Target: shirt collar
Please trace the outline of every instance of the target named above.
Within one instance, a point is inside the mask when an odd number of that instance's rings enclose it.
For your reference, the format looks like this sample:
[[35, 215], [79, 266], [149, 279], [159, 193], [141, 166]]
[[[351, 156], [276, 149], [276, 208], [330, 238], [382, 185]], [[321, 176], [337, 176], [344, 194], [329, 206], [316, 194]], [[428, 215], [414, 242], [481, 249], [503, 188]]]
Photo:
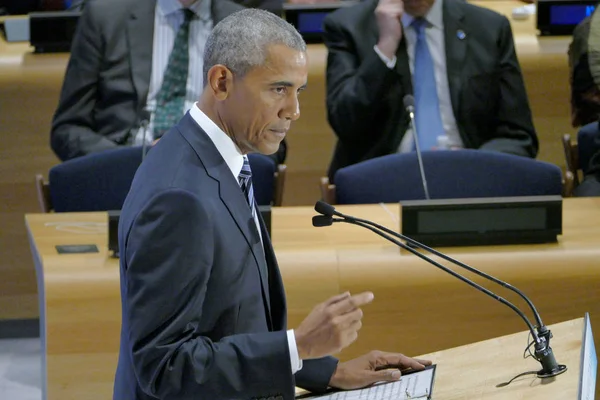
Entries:
[[196, 122], [207, 134], [228, 166], [237, 181], [242, 168], [244, 160], [242, 153], [232, 139], [215, 124], [206, 114], [201, 111], [196, 102], [190, 110], [190, 115]]
[[[196, 0], [189, 8], [198, 18], [204, 21], [211, 18], [211, 0]], [[158, 0], [159, 9], [161, 13], [165, 16], [175, 13], [184, 8], [182, 4], [177, 0]]]
[[[424, 18], [431, 25], [439, 29], [443, 29], [444, 25], [443, 22], [443, 0], [435, 0], [431, 8]], [[409, 29], [415, 17], [405, 12], [402, 16], [402, 25], [405, 30]]]

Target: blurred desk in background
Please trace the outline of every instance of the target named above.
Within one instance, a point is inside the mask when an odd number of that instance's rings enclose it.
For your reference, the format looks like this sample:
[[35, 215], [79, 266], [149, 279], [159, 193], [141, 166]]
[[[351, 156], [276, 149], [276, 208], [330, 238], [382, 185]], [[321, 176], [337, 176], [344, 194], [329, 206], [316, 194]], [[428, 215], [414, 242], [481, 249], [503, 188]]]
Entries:
[[[375, 301], [364, 308], [365, 316], [358, 340], [341, 354], [341, 359], [348, 359], [374, 348], [414, 355], [432, 352], [525, 330], [524, 322], [508, 308], [408, 253], [402, 253], [394, 246], [368, 231], [358, 227], [338, 224], [328, 228], [314, 228], [310, 222], [314, 211], [309, 207], [273, 208], [273, 242], [286, 288], [290, 328], [297, 326], [315, 305], [338, 293], [348, 290], [355, 293], [371, 289], [375, 295]], [[68, 214], [30, 214], [25, 217], [38, 273], [45, 335], [42, 340], [46, 364], [48, 399], [86, 398], [90, 400], [110, 398], [118, 354], [121, 318], [118, 260], [109, 257], [107, 249], [106, 213], [72, 213]], [[565, 199], [563, 235], [556, 244], [452, 248], [447, 250], [448, 254], [514, 285], [524, 291], [538, 308], [545, 325], [581, 317], [588, 311], [597, 330], [600, 325], [600, 224], [600, 199]], [[396, 203], [383, 207], [379, 205], [339, 206], [341, 212], [369, 219], [393, 229], [398, 228], [399, 208]], [[96, 244], [100, 253], [72, 255], [58, 255], [54, 246], [59, 244]], [[529, 315], [526, 305], [513, 294], [476, 277], [473, 279], [515, 303]], [[514, 354], [514, 363], [522, 362], [521, 354]], [[596, 335], [596, 347], [600, 348], [600, 335]]]

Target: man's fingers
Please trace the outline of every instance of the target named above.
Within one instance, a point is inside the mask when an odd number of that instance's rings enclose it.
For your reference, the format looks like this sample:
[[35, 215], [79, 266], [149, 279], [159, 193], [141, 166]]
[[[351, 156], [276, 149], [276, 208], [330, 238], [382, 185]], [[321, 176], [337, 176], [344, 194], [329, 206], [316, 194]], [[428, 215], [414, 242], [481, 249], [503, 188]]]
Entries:
[[344, 292], [346, 293], [339, 294], [330, 298], [324, 304], [326, 307], [337, 303], [341, 301], [350, 297], [350, 293], [348, 292]]
[[331, 306], [331, 312], [335, 315], [342, 315], [353, 311], [356, 309], [373, 301], [374, 297], [373, 292], [364, 292], [359, 294], [351, 296], [336, 303]]
[[431, 365], [433, 363], [428, 360], [413, 359], [404, 355], [399, 353], [395, 353], [381, 352], [377, 357], [377, 363], [379, 368], [396, 367], [402, 370], [408, 369], [419, 370], [423, 370], [427, 366]]
[[432, 365], [432, 361], [430, 360], [417, 359], [415, 358], [414, 360], [421, 364], [425, 366], [429, 366]]

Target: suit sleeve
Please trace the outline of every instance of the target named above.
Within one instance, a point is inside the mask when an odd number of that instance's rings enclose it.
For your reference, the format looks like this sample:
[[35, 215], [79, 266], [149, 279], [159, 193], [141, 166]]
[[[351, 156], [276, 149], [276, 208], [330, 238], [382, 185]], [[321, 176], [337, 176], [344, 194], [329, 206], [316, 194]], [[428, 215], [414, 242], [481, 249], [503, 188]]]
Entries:
[[530, 157], [536, 157], [538, 150], [538, 139], [533, 125], [532, 118], [524, 83], [514, 46], [513, 37], [509, 21], [503, 17], [500, 35], [498, 39], [499, 53], [500, 77], [499, 105], [497, 115], [498, 121], [496, 133], [494, 138], [482, 144], [481, 149], [497, 151]]
[[372, 129], [373, 117], [384, 104], [386, 93], [392, 83], [399, 78], [393, 69], [388, 68], [374, 50], [370, 51], [364, 59], [360, 60], [356, 46], [350, 38], [350, 33], [336, 21], [326, 17], [324, 25], [324, 38], [328, 51], [326, 80], [327, 78], [327, 102], [328, 120], [340, 141], [358, 145], [372, 143], [377, 139], [371, 136], [383, 133]]
[[126, 236], [124, 257], [126, 261], [122, 286], [125, 315], [133, 364], [139, 385], [146, 394], [158, 399], [247, 398], [282, 395], [286, 398], [293, 398], [294, 380], [291, 370], [286, 331], [233, 335], [216, 342], [200, 334], [197, 321], [203, 310], [211, 306], [204, 301], [213, 268], [219, 268], [213, 262], [216, 248], [226, 247], [228, 243], [219, 243], [213, 232], [216, 217], [210, 214], [198, 198], [184, 190], [170, 189], [153, 197], [139, 213]]
[[296, 384], [297, 386], [314, 393], [320, 393], [324, 392], [328, 389], [331, 378], [337, 369], [338, 359], [331, 357], [325, 357], [323, 358], [303, 361], [303, 368], [295, 374]]
[[95, 2], [91, 2], [86, 7], [78, 23], [76, 32], [71, 49], [71, 53], [64, 79], [58, 106], [53, 119], [51, 134], [51, 147], [61, 160], [65, 160], [99, 151], [118, 147], [115, 143], [94, 131], [94, 109], [97, 98], [104, 47], [100, 21], [98, 21]]

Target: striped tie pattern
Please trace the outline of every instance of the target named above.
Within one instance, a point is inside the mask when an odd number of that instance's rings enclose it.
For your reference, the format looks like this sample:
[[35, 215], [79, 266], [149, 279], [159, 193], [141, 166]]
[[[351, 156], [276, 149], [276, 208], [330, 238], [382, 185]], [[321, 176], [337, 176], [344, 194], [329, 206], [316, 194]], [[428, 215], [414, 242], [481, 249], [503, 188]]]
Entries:
[[245, 155], [243, 158], [244, 160], [242, 168], [240, 173], [238, 177], [239, 184], [241, 188], [244, 193], [249, 206], [251, 210], [252, 216], [254, 218], [256, 217], [256, 213], [254, 197], [252, 181], [252, 174], [248, 158]]
[[189, 63], [189, 37], [190, 23], [195, 13], [188, 9], [184, 9], [185, 18], [177, 33], [164, 75], [162, 84], [156, 99], [156, 111], [153, 122], [154, 126], [153, 133], [155, 139], [162, 137], [162, 135], [179, 121], [183, 114], [184, 109]]

